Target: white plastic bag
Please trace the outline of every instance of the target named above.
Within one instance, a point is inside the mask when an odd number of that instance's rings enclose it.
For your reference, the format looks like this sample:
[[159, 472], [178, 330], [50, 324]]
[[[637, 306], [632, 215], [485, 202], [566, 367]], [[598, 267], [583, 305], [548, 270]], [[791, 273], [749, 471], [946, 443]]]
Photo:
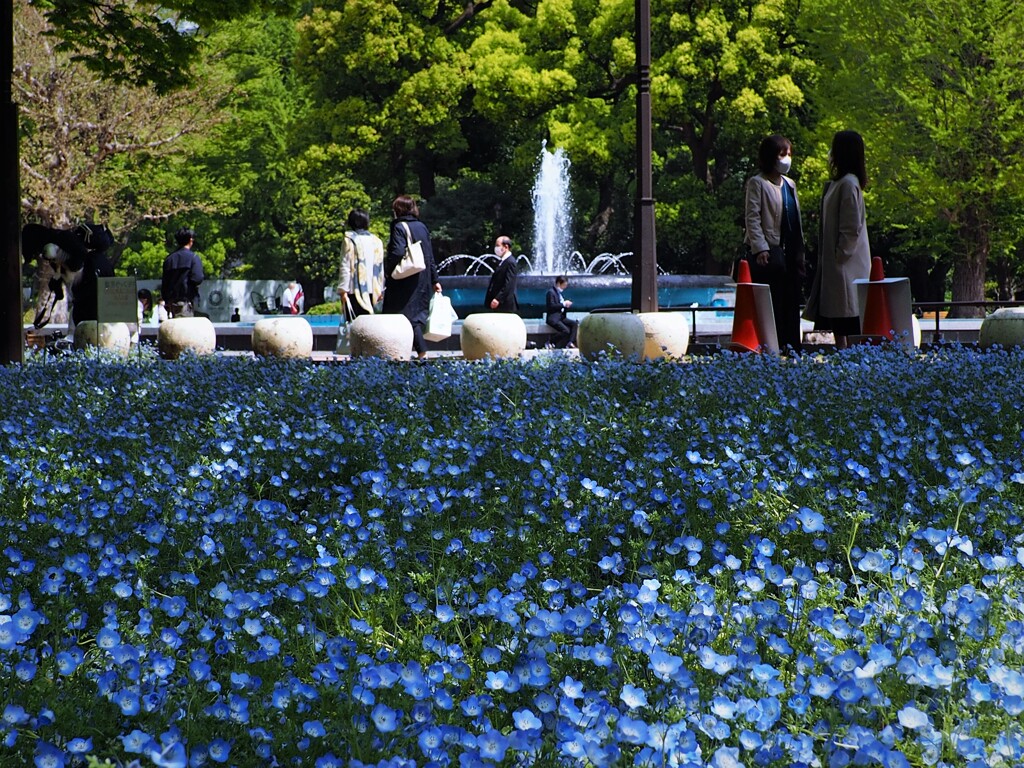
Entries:
[[436, 292], [431, 299], [428, 318], [423, 337], [429, 341], [438, 341], [446, 339], [452, 335], [452, 322], [459, 317], [455, 312], [449, 298]]

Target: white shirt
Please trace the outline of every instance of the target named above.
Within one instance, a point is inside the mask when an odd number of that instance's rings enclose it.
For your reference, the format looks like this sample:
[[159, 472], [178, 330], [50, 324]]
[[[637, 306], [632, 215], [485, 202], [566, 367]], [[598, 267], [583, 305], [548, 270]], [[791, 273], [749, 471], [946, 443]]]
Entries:
[[291, 283], [285, 290], [281, 298], [281, 307], [283, 312], [294, 314], [302, 314], [304, 307], [304, 296], [301, 285], [297, 283]]

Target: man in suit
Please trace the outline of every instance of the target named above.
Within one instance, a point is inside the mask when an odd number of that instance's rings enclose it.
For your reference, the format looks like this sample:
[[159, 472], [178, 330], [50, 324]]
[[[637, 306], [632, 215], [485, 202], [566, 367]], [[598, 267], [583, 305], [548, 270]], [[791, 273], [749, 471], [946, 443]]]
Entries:
[[557, 331], [553, 345], [558, 348], [575, 348], [578, 325], [576, 320], [568, 318], [566, 312], [572, 305], [572, 301], [564, 298], [563, 291], [568, 285], [568, 279], [563, 274], [556, 278], [554, 285], [546, 292], [546, 323]]
[[485, 295], [484, 306], [493, 311], [512, 313], [518, 313], [518, 304], [516, 292], [517, 280], [517, 274], [515, 259], [511, 257], [511, 240], [506, 236], [499, 236], [495, 242], [494, 252], [501, 260], [491, 277]]

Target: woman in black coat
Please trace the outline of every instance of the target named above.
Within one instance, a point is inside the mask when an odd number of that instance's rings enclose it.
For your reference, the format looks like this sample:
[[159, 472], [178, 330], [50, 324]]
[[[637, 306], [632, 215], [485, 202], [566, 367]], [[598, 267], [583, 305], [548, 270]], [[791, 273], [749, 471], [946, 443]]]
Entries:
[[[426, 358], [427, 350], [423, 330], [428, 318], [430, 300], [435, 292], [440, 293], [442, 289], [434, 258], [428, 228], [418, 219], [419, 211], [415, 202], [409, 195], [401, 195], [394, 200], [392, 206], [394, 218], [392, 222], [384, 263], [385, 285], [383, 308], [385, 314], [405, 314], [413, 328], [413, 347], [420, 359]], [[413, 241], [421, 242], [426, 269], [403, 279], [391, 278], [392, 272], [405, 255], [408, 239], [403, 224], [407, 225]]]

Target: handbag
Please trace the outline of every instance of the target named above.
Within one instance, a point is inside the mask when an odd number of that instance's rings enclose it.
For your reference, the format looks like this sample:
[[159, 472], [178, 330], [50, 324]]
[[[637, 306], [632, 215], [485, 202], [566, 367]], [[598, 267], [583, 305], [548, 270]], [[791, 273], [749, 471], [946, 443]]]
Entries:
[[407, 240], [406, 250], [401, 262], [392, 270], [391, 277], [395, 279], [404, 279], [425, 270], [425, 260], [421, 242], [412, 240], [411, 232], [406, 222], [399, 222], [405, 231]]
[[429, 314], [423, 336], [427, 341], [440, 341], [452, 336], [452, 323], [458, 316], [453, 309], [450, 298], [437, 293], [430, 300]]
[[338, 338], [335, 352], [339, 355], [351, 355], [350, 326], [355, 317], [347, 293], [342, 302], [342, 312], [338, 330]]

